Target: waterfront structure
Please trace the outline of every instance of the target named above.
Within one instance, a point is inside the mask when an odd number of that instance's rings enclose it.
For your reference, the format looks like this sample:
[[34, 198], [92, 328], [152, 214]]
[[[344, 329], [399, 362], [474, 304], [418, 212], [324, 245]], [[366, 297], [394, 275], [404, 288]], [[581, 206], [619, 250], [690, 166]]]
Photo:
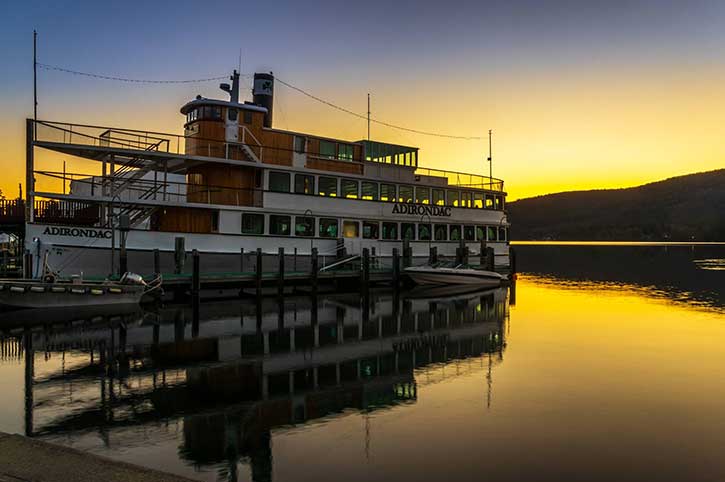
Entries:
[[[432, 246], [440, 257], [453, 256], [463, 243], [475, 254], [483, 242], [494, 250], [497, 267], [508, 267], [508, 228], [503, 181], [485, 176], [424, 168], [418, 165], [418, 148], [367, 140], [349, 141], [278, 129], [273, 126], [274, 77], [270, 74], [254, 74], [253, 101], [242, 102], [239, 98], [239, 74], [235, 71], [230, 84], [220, 86], [230, 95], [229, 101], [197, 97], [180, 108], [185, 119], [183, 135], [35, 120], [27, 120], [27, 166], [24, 237], [26, 250], [34, 256], [32, 272], [37, 275], [46, 252], [50, 266], [64, 275], [79, 273], [102, 276], [118, 272], [117, 252], [124, 252], [124, 268], [146, 273], [153, 262], [153, 249], [160, 249], [163, 272], [174, 270], [174, 249], [197, 250], [205, 255], [204, 271], [232, 271], [241, 250], [277, 254], [279, 247], [304, 257], [314, 252], [339, 259], [360, 255], [366, 247], [380, 259], [387, 259], [409, 239], [413, 257], [427, 257]], [[68, 166], [56, 171], [36, 169], [34, 159], [37, 148], [69, 155]], [[78, 172], [76, 165], [87, 165], [87, 159], [100, 164], [100, 175]]]

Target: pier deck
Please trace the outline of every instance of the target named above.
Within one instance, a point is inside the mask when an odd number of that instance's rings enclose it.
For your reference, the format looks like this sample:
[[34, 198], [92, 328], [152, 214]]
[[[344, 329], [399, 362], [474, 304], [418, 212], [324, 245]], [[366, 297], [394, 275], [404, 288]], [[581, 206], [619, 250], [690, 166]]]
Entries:
[[101, 480], [107, 482], [190, 482], [190, 479], [121, 462], [114, 461], [103, 457], [17, 435], [12, 435], [0, 432], [0, 482], [69, 482], [89, 480], [89, 476], [94, 480]]

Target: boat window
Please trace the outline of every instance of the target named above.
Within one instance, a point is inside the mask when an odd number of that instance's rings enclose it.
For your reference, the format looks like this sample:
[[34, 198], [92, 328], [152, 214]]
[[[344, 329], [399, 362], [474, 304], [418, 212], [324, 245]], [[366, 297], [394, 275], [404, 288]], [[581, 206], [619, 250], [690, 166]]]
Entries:
[[448, 192], [447, 190], [447, 205], [450, 206], [459, 207], [460, 195], [459, 191], [453, 191], [449, 190]]
[[409, 223], [401, 223], [401, 238], [404, 239], [415, 240], [415, 224]]
[[382, 239], [389, 240], [398, 240], [398, 223], [387, 222], [383, 222], [382, 229]]
[[320, 176], [318, 179], [318, 194], [322, 196], [326, 196], [335, 197], [337, 196], [338, 187], [337, 182], [337, 178]]
[[501, 241], [506, 241], [507, 237], [507, 229], [504, 227], [499, 227], [498, 232], [498, 240]]
[[442, 189], [433, 189], [432, 192], [432, 204], [441, 206], [445, 204], [445, 191]]
[[247, 234], [264, 234], [264, 214], [242, 213], [242, 233]]
[[295, 174], [295, 193], [306, 194], [314, 194], [314, 176], [311, 175]]
[[343, 197], [348, 198], [357, 199], [359, 195], [359, 186], [358, 181], [349, 179], [341, 179], [341, 189]]
[[238, 109], [234, 108], [228, 108], [228, 119], [231, 121], [237, 121], [238, 117]]
[[471, 225], [465, 225], [464, 228], [464, 240], [468, 241], [472, 241], [475, 240], [475, 227]]
[[305, 153], [306, 138], [302, 136], [294, 136], [294, 151], [297, 153]]
[[498, 210], [503, 210], [503, 200], [502, 196], [495, 196], [495, 209]]
[[219, 232], [219, 211], [212, 211], [211, 214], [211, 232], [215, 233]]
[[431, 240], [431, 225], [429, 224], [418, 224], [418, 240]]
[[396, 186], [393, 184], [380, 184], [380, 200], [385, 201], [396, 202]]
[[338, 147], [339, 151], [338, 154], [338, 158], [344, 160], [352, 160], [353, 158], [353, 146], [348, 144], [339, 144]]
[[290, 174], [285, 172], [271, 171], [269, 174], [269, 190], [275, 192], [290, 192]]
[[497, 232], [496, 228], [492, 226], [488, 226], [487, 229], [487, 241], [497, 241]]
[[493, 200], [493, 196], [491, 195], [485, 195], [485, 209], [493, 209], [494, 202]]
[[478, 192], [474, 192], [473, 195], [473, 207], [481, 209], [483, 208], [483, 193]]
[[291, 221], [290, 216], [278, 215], [270, 215], [270, 225], [269, 229], [271, 235], [290, 235]]
[[485, 240], [485, 227], [483, 226], [476, 226], [476, 240], [478, 241]]
[[362, 199], [371, 200], [378, 200], [378, 184], [374, 182], [363, 181], [361, 182], [362, 190]]
[[461, 191], [461, 207], [465, 207], [469, 208], [472, 207], [472, 193], [467, 191], [463, 191], [462, 193]]
[[333, 142], [322, 140], [320, 140], [320, 156], [325, 157], [331, 159], [336, 159], [336, 144]]
[[320, 237], [333, 238], [338, 238], [338, 220], [330, 218], [321, 218], [319, 222], [319, 233]]
[[452, 241], [459, 241], [461, 238], [461, 229], [460, 225], [450, 225], [449, 228], [449, 239]]
[[343, 236], [347, 238], [355, 238], [359, 237], [359, 222], [355, 221], [343, 220]]
[[447, 240], [447, 232], [448, 230], [447, 225], [443, 224], [435, 224], [434, 227], [434, 239], [437, 241], [443, 241]]
[[416, 197], [416, 203], [423, 204], [430, 204], [430, 189], [426, 187], [415, 187]]
[[399, 202], [408, 203], [412, 203], [414, 198], [413, 195], [413, 186], [401, 185], [399, 188]]
[[314, 229], [315, 221], [314, 217], [300, 216], [295, 216], [295, 235], [309, 237], [314, 236]]
[[363, 221], [363, 238], [368, 239], [379, 239], [379, 223], [370, 221]]
[[252, 118], [253, 114], [252, 111], [246, 110], [244, 110], [243, 113], [243, 122], [246, 124], [252, 124], [253, 116]]

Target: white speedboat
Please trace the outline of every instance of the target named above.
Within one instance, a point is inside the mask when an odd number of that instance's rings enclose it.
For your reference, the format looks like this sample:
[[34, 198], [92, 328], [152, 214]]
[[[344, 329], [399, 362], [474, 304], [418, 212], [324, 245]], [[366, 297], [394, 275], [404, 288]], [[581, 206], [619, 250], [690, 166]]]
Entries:
[[423, 285], [472, 285], [492, 287], [499, 286], [506, 277], [496, 272], [476, 269], [461, 265], [456, 266], [434, 265], [428, 265], [405, 268], [404, 273], [410, 277], [415, 283]]

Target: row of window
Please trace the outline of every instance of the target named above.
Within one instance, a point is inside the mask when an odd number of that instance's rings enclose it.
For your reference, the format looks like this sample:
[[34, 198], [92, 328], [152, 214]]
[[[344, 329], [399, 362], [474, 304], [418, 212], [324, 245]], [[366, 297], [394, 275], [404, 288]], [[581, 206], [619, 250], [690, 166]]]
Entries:
[[[198, 120], [222, 120], [222, 110], [221, 106], [209, 105], [204, 105], [192, 109], [187, 112], [187, 123], [188, 123]], [[238, 111], [239, 109], [235, 108], [227, 108], [229, 120], [237, 121]], [[252, 124], [252, 112], [248, 110], [243, 110], [243, 122], [247, 124]]]
[[269, 191], [279, 192], [337, 197], [392, 202], [414, 203], [458, 207], [503, 210], [503, 195], [489, 195], [478, 191], [458, 190], [407, 185], [401, 185], [323, 176], [317, 177], [317, 189], [315, 189], [315, 176], [304, 174], [295, 174], [293, 186], [291, 173], [276, 171], [269, 171]]
[[[465, 225], [456, 224], [388, 222], [348, 220], [342, 220], [342, 226], [337, 218], [318, 218], [307, 216], [269, 215], [269, 235], [333, 238], [343, 237], [350, 238], [361, 237], [365, 239], [399, 240], [404, 239], [426, 241], [458, 241], [462, 239], [468, 241], [507, 241], [507, 227], [499, 226]], [[265, 235], [265, 214], [242, 213], [242, 234]]]

